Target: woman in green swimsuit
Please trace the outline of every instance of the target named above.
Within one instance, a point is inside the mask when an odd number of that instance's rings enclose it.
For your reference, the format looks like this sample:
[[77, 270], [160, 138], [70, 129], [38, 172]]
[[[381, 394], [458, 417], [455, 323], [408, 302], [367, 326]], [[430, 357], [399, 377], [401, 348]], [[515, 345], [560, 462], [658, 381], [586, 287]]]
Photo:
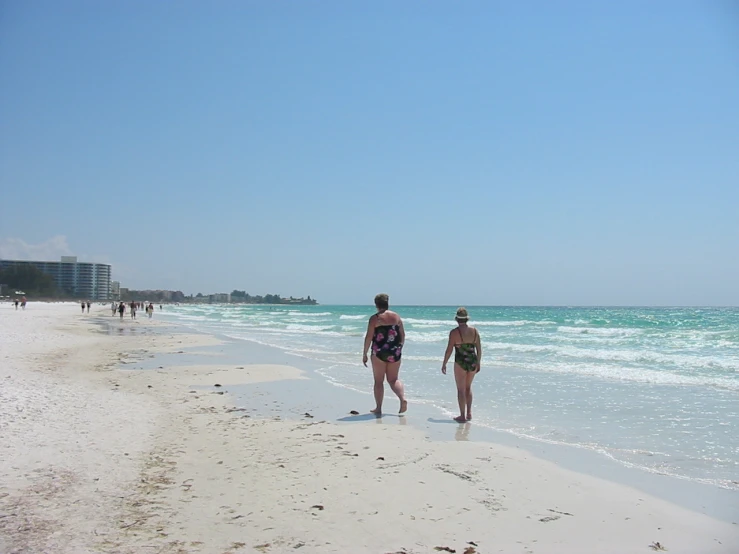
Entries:
[[454, 371], [460, 415], [454, 419], [459, 423], [463, 423], [472, 419], [471, 407], [473, 398], [471, 388], [475, 376], [480, 370], [480, 365], [482, 354], [481, 344], [479, 334], [475, 328], [468, 325], [469, 316], [466, 308], [458, 308], [455, 318], [459, 326], [451, 331], [441, 371], [446, 375], [446, 365], [453, 351], [455, 352]]

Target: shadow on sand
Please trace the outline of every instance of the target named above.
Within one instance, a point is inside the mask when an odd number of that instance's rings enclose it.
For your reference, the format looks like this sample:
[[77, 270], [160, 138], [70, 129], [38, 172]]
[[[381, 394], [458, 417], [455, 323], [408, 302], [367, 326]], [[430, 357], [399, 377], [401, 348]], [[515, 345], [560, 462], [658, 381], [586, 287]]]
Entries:
[[384, 413], [380, 414], [369, 413], [365, 414], [354, 415], [338, 418], [337, 421], [346, 422], [355, 422], [368, 421], [376, 419], [380, 419], [384, 417], [394, 417], [403, 418], [405, 414], [400, 414]]
[[460, 423], [451, 418], [447, 419], [439, 419], [429, 418], [426, 420], [430, 423], [439, 424], [447, 424], [464, 425], [464, 423]]

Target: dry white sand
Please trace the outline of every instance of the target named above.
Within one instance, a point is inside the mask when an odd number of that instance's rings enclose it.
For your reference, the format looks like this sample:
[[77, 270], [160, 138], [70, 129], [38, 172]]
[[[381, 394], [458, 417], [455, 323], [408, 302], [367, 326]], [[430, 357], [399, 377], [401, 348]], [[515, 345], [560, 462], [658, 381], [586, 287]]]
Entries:
[[[156, 320], [120, 321], [120, 334], [100, 334], [90, 323], [94, 315], [79, 315], [76, 305], [30, 304], [26, 312], [0, 308], [0, 553], [239, 553], [244, 552], [359, 553], [436, 552], [440, 546], [459, 553], [610, 553], [653, 552], [658, 543], [672, 553], [739, 553], [739, 528], [646, 495], [630, 488], [566, 470], [516, 449], [475, 442], [432, 442], [398, 417], [392, 425], [380, 420], [341, 426], [306, 417], [302, 422], [258, 417], [276, 399], [256, 395], [244, 410], [232, 409], [227, 391], [228, 385], [278, 379], [304, 379], [299, 370], [287, 366], [220, 365], [216, 356], [208, 365], [168, 367], [153, 371], [117, 370], [120, 362], [140, 360], [158, 351], [173, 353], [217, 343], [210, 337], [167, 333], [142, 334], [142, 329], [155, 330]], [[221, 383], [220, 389], [195, 387]]]

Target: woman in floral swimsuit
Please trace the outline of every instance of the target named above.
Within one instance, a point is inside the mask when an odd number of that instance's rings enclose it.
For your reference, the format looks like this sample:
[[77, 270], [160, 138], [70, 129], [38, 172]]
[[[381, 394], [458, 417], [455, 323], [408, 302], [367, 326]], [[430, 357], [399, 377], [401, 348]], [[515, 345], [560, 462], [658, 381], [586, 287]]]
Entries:
[[454, 371], [460, 415], [454, 419], [458, 422], [463, 423], [472, 419], [471, 407], [473, 398], [471, 388], [474, 378], [479, 371], [482, 354], [481, 344], [479, 334], [475, 328], [468, 325], [469, 316], [466, 308], [458, 308], [455, 318], [459, 326], [451, 331], [441, 371], [446, 375], [446, 366], [452, 352], [455, 351]]
[[403, 383], [398, 379], [401, 360], [402, 350], [405, 339], [405, 333], [402, 320], [398, 314], [389, 310], [389, 298], [387, 294], [378, 294], [375, 298], [377, 313], [370, 318], [364, 342], [363, 363], [367, 368], [368, 356], [368, 350], [372, 347], [372, 355], [371, 360], [374, 378], [374, 395], [377, 406], [370, 412], [380, 415], [384, 396], [384, 384], [385, 378], [400, 401], [400, 408], [399, 413], [404, 413], [407, 409], [407, 402], [405, 398]]

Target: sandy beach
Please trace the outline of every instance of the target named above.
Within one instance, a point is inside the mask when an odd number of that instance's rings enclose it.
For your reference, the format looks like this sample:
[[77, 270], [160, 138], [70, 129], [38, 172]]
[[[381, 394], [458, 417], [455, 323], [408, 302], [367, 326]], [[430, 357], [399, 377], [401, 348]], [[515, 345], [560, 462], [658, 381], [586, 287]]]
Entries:
[[92, 552], [129, 553], [353, 552], [362, 553], [625, 553], [667, 550], [672, 553], [734, 553], [739, 551], [739, 527], [647, 495], [636, 489], [568, 470], [516, 448], [481, 442], [431, 441], [412, 424], [413, 406], [407, 418], [361, 419], [350, 425], [338, 422], [346, 413], [327, 419], [289, 409], [289, 400], [255, 390], [247, 403], [235, 403], [228, 387], [311, 378], [309, 373], [282, 363], [254, 363], [247, 350], [239, 363], [221, 363], [212, 349], [220, 343], [216, 337], [192, 334], [155, 320], [111, 318], [106, 307], [82, 316], [75, 304], [30, 304], [25, 312], [2, 306], [0, 322], [0, 552], [74, 554]]

